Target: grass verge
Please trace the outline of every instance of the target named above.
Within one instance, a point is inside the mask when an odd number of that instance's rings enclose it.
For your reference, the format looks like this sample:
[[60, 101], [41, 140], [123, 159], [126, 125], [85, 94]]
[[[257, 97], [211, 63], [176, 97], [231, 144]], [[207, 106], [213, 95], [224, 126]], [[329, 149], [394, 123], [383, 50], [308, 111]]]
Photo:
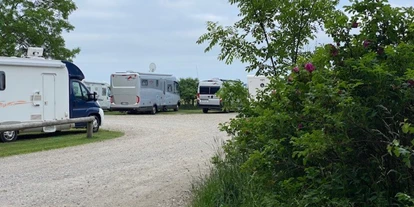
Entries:
[[224, 142], [220, 145], [217, 139], [215, 147], [216, 152], [211, 161], [213, 165], [209, 169], [208, 175], [202, 175], [192, 182], [191, 199], [188, 206], [195, 207], [226, 206], [227, 207], [249, 207], [262, 206], [260, 203], [261, 197], [264, 193], [263, 189], [251, 179], [251, 174], [241, 170], [241, 166], [243, 162], [241, 157], [239, 161], [229, 162], [226, 158], [222, 146]]
[[223, 163], [210, 168], [210, 173], [192, 184], [192, 195], [191, 202], [189, 206], [194, 207], [227, 206], [225, 207], [241, 207], [248, 206], [250, 207], [259, 206], [260, 199], [260, 195], [262, 191], [259, 186], [252, 182], [250, 177], [247, 173], [240, 170], [240, 165], [227, 163]]
[[0, 143], [0, 157], [12, 156], [13, 155], [25, 154], [35, 152], [74, 146], [117, 138], [123, 136], [124, 134], [123, 132], [103, 130], [102, 129], [98, 132], [93, 134], [93, 138], [86, 138], [86, 130], [73, 130], [56, 133], [42, 133], [22, 134], [19, 136], [17, 141], [9, 143]]
[[[163, 115], [161, 114], [169, 115], [186, 114], [201, 114], [203, 113], [201, 109], [180, 109], [179, 111], [175, 111], [169, 110], [165, 112], [160, 112], [157, 114]], [[124, 112], [110, 111], [105, 111], [105, 115], [130, 115]]]

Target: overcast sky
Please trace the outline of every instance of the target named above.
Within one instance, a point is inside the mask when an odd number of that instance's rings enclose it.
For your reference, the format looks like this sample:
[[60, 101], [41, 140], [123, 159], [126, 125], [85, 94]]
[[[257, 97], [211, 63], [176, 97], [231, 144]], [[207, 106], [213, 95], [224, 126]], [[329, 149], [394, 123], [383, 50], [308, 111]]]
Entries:
[[[200, 35], [206, 32], [206, 21], [218, 21], [223, 25], [230, 25], [237, 20], [238, 8], [229, 4], [227, 0], [74, 0], [78, 8], [70, 17], [70, 22], [75, 26], [75, 30], [64, 36], [68, 48], [81, 47], [81, 53], [74, 59], [74, 63], [78, 65], [84, 72], [87, 80], [109, 82], [110, 74], [117, 71], [133, 70], [143, 72], [148, 72], [151, 61], [157, 65], [156, 72], [174, 74], [177, 78], [194, 77], [205, 79], [217, 77], [227, 79], [239, 79], [245, 82], [247, 73], [244, 69], [245, 65], [237, 61], [231, 65], [227, 65], [223, 62], [217, 60], [218, 49], [204, 54], [205, 45], [197, 45], [196, 41]], [[395, 5], [414, 6], [414, 0], [390, 0], [389, 2]], [[310, 46], [329, 42], [329, 38], [323, 34]], [[349, 1], [341, 0], [341, 6]]]

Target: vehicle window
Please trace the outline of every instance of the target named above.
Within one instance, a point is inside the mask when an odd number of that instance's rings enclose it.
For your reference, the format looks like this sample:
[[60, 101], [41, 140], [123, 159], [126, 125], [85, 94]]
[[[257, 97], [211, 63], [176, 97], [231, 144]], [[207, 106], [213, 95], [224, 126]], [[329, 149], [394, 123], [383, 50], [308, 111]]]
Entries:
[[106, 88], [102, 88], [102, 96], [106, 96], [107, 92], [107, 89]]
[[142, 80], [142, 82], [141, 86], [148, 86], [148, 80]]
[[200, 94], [209, 94], [210, 87], [200, 86]]
[[0, 91], [1, 91], [5, 90], [6, 86], [6, 77], [4, 72], [2, 71], [0, 71]]
[[179, 92], [179, 84], [176, 82], [174, 82], [174, 92], [178, 94]]
[[137, 82], [138, 80], [136, 76], [134, 75], [112, 75], [111, 82], [112, 86], [116, 88], [117, 87], [121, 87], [119, 88], [126, 87], [134, 87], [138, 84]]
[[210, 94], [216, 94], [220, 88], [221, 87], [210, 87]]
[[168, 92], [172, 92], [173, 91], [173, 87], [172, 84], [168, 84], [167, 86], [167, 90]]
[[73, 93], [75, 97], [75, 98], [80, 99], [82, 99], [82, 92], [80, 88], [79, 82], [72, 82], [72, 87]]
[[81, 87], [82, 95], [82, 99], [84, 100], [88, 100], [88, 90], [87, 89], [83, 84], [79, 83], [80, 87]]
[[159, 80], [156, 80], [156, 87], [159, 87]]
[[72, 82], [72, 88], [74, 95], [76, 99], [87, 100], [88, 100], [88, 96], [86, 87], [80, 83], [78, 82]]

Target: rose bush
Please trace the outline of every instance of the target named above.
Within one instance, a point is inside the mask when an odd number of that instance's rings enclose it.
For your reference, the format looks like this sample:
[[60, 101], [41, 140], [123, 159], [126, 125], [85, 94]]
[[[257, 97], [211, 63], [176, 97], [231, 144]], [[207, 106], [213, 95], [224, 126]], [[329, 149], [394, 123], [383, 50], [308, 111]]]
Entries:
[[[317, 48], [310, 56], [306, 55], [299, 56], [298, 61], [291, 68], [286, 78], [273, 77], [270, 86], [263, 92], [258, 94], [258, 101], [245, 102], [237, 118], [221, 125], [221, 129], [234, 137], [224, 147], [225, 157], [215, 157], [215, 163], [219, 171], [237, 167], [240, 171], [241, 184], [234, 184], [225, 195], [233, 195], [232, 200], [240, 206], [376, 206], [413, 205], [414, 188], [413, 151], [414, 143], [412, 134], [404, 132], [410, 132], [410, 126], [405, 120], [414, 120], [414, 89], [412, 85], [414, 78], [414, 13], [412, 8], [393, 8], [383, 0], [375, 1], [353, 1], [352, 5], [344, 7], [352, 16], [348, 18], [344, 13], [337, 13], [324, 21], [326, 31], [333, 39], [337, 46], [331, 44]], [[223, 202], [231, 207], [231, 202]]]

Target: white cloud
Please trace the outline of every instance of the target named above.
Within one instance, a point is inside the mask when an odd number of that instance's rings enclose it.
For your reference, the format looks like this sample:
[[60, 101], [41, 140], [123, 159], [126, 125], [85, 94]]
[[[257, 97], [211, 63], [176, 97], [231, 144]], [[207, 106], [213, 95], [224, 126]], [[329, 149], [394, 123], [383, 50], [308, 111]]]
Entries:
[[128, 4], [129, 0], [84, 0], [81, 2], [85, 4], [83, 5], [90, 8], [106, 8], [110, 9], [119, 8], [120, 6]]
[[195, 19], [200, 20], [204, 22], [209, 21], [221, 21], [228, 20], [229, 18], [229, 17], [217, 15], [208, 13], [203, 13], [205, 14], [197, 14], [191, 15], [189, 16]]
[[89, 41], [87, 42], [96, 41], [100, 41], [113, 39], [115, 37], [111, 34], [99, 33], [71, 33], [67, 34], [64, 34], [65, 40], [69, 42], [74, 42], [79, 43]]
[[116, 19], [121, 19], [129, 17], [127, 13], [119, 12], [115, 11], [111, 11], [93, 10], [77, 10], [79, 11], [75, 11], [71, 17], [71, 19], [97, 19], [101, 20]]
[[203, 34], [207, 32], [205, 28], [200, 28], [196, 29], [182, 30], [173, 32], [174, 35], [181, 38], [186, 38], [197, 39]]
[[158, 4], [163, 7], [178, 9], [187, 9], [192, 7], [196, 5], [194, 0], [158, 0]]

